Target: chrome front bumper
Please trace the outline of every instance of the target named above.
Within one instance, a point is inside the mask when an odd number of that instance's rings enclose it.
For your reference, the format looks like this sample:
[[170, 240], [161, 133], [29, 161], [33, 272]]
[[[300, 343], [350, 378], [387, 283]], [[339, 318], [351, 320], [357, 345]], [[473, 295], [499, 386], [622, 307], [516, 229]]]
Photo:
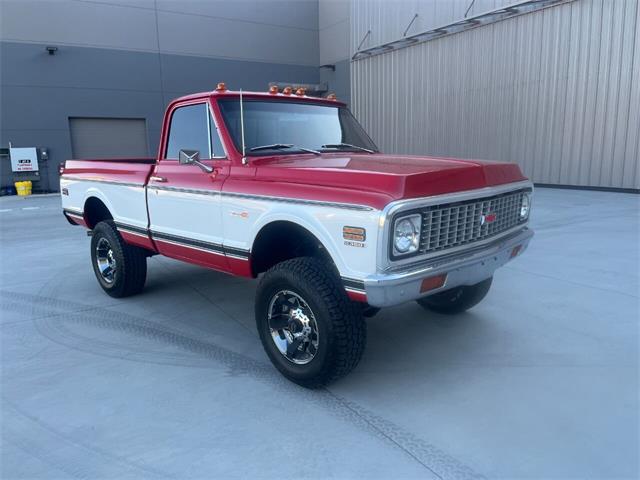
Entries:
[[[497, 268], [501, 267], [526, 249], [533, 234], [532, 230], [525, 228], [519, 231], [478, 248], [470, 248], [462, 252], [432, 259], [418, 265], [413, 265], [410, 269], [398, 272], [387, 272], [375, 274], [364, 279], [364, 286], [368, 303], [373, 306], [380, 307], [392, 306], [431, 295], [452, 288], [463, 285], [472, 285], [491, 277]], [[446, 281], [442, 287], [421, 293], [421, 287], [424, 279], [447, 273]], [[519, 247], [518, 252], [513, 251]]]

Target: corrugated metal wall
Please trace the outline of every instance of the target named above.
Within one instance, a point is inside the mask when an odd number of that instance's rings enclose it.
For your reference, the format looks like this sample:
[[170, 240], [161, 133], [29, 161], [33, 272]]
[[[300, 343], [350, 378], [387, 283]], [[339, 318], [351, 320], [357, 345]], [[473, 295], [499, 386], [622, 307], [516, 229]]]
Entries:
[[[352, 108], [379, 146], [386, 152], [453, 156], [518, 162], [527, 176], [540, 183], [629, 188], [640, 188], [640, 10], [637, 0], [576, 0], [571, 2], [377, 56], [354, 61], [351, 65]], [[354, 53], [367, 29], [383, 28], [387, 23], [376, 20], [381, 14], [372, 12], [372, 4], [366, 0], [353, 0], [351, 47]], [[401, 31], [394, 36], [380, 33], [379, 38], [388, 41], [401, 36]], [[442, 3], [419, 0], [410, 4]]]

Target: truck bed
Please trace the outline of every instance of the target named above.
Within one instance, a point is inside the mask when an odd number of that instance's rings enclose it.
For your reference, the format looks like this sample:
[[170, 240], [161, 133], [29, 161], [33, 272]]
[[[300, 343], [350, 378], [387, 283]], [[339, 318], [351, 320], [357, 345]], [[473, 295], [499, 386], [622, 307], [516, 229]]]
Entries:
[[61, 182], [62, 204], [67, 219], [71, 222], [93, 228], [91, 220], [95, 215], [96, 202], [102, 202], [115, 222], [129, 225], [137, 231], [136, 235], [131, 234], [130, 242], [146, 248], [153, 249], [151, 242], [147, 234], [148, 222], [145, 186], [156, 161], [154, 158], [120, 158], [118, 159], [95, 159], [67, 160], [61, 172]]

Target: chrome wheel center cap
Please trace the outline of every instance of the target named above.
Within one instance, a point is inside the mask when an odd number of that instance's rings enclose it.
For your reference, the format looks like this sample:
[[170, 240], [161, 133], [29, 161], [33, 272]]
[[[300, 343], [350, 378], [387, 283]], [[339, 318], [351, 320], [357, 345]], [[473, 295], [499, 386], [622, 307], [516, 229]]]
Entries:
[[303, 337], [306, 339], [310, 335], [312, 330], [310, 324], [310, 320], [308, 316], [303, 312], [301, 308], [295, 308], [290, 311], [289, 314], [292, 320], [297, 323], [302, 327], [300, 331], [293, 333], [294, 337]]
[[311, 362], [317, 353], [319, 345], [319, 335], [317, 322], [312, 310], [304, 299], [298, 294], [290, 290], [282, 290], [273, 295], [268, 308], [269, 331], [276, 348], [288, 361], [301, 365]]

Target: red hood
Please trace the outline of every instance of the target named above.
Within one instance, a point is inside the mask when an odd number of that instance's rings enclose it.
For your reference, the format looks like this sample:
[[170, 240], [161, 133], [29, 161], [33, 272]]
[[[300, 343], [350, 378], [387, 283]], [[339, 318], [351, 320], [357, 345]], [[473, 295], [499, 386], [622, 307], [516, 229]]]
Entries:
[[[516, 164], [487, 161], [432, 157], [408, 156], [373, 154], [326, 154], [321, 157], [306, 155], [285, 155], [261, 158], [251, 161], [257, 168], [256, 180], [261, 181], [310, 186], [331, 187], [350, 192], [350, 196], [364, 195], [363, 202], [368, 204], [393, 201], [398, 199], [422, 197], [475, 189], [526, 180]], [[371, 200], [377, 197], [381, 197], [379, 202]]]

